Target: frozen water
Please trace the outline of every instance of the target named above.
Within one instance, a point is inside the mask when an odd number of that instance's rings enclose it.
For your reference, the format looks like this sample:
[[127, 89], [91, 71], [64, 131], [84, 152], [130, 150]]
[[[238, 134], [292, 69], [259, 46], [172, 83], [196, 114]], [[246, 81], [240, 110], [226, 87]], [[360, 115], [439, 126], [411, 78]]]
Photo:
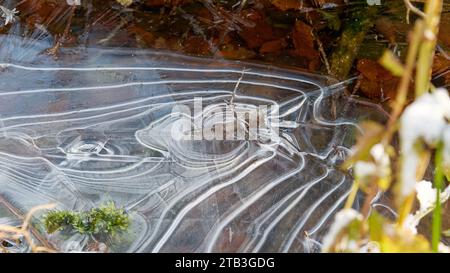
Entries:
[[[339, 169], [358, 133], [357, 122], [361, 119], [382, 117], [369, 103], [346, 99], [342, 95], [343, 85], [324, 77], [254, 64], [185, 57], [166, 53], [128, 49], [88, 48], [63, 49], [58, 60], [41, 52], [52, 45], [43, 39], [38, 42], [9, 35], [0, 41], [0, 196], [24, 212], [37, 205], [55, 202], [63, 209], [85, 210], [109, 200], [126, 209], [133, 220], [132, 228], [110, 247], [112, 251], [147, 252], [288, 252], [317, 251], [334, 214], [342, 206], [353, 180]], [[172, 111], [176, 105], [185, 105], [194, 108], [194, 98], [202, 98], [204, 112], [234, 107], [235, 111], [269, 105], [279, 109], [279, 138], [248, 140], [190, 140], [174, 138], [172, 127], [192, 118]], [[81, 236], [74, 236], [64, 242], [55, 235], [46, 237], [62, 251], [87, 249], [87, 240]], [[204, 124], [217, 124], [217, 120], [205, 114]], [[245, 128], [245, 122], [236, 121]]]

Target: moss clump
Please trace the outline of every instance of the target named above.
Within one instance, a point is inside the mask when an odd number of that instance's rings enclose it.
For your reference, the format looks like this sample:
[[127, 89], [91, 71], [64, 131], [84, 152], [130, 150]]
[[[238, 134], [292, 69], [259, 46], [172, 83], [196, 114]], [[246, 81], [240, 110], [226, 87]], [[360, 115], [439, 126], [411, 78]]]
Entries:
[[334, 76], [338, 79], [342, 80], [346, 79], [353, 65], [353, 63], [359, 51], [359, 49], [365, 38], [368, 30], [372, 27], [374, 18], [376, 18], [378, 9], [377, 7], [369, 7], [352, 13], [351, 17], [346, 22], [338, 44], [332, 55], [330, 63], [333, 76]]
[[108, 204], [103, 205], [98, 208], [94, 208], [89, 211], [85, 212], [61, 211], [54, 211], [50, 212], [43, 217], [43, 222], [47, 232], [50, 234], [60, 230], [73, 230], [81, 234], [98, 235], [113, 235], [118, 232], [126, 230], [129, 226], [130, 222], [129, 217], [124, 210], [116, 207], [113, 202], [106, 203]]
[[79, 226], [81, 220], [79, 215], [73, 212], [67, 211], [53, 211], [48, 213], [48, 214], [44, 216], [44, 224], [47, 231], [50, 234], [63, 229], [67, 227], [75, 227]]

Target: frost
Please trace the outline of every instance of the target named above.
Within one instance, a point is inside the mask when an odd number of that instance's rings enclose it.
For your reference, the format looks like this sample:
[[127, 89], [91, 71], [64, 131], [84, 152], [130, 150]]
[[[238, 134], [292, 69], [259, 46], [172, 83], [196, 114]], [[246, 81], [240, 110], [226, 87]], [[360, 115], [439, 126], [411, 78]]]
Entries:
[[[436, 204], [436, 197], [437, 193], [435, 188], [432, 187], [432, 183], [424, 180], [416, 184], [417, 197], [419, 201], [420, 205], [420, 211], [422, 212], [426, 212], [434, 208]], [[449, 199], [450, 195], [450, 186], [448, 186], [445, 190], [441, 192], [440, 196], [441, 202], [442, 203]]]
[[385, 150], [384, 146], [381, 144], [377, 144], [372, 147], [372, 148], [370, 152], [375, 161], [375, 162], [378, 167], [377, 172], [378, 170], [378, 176], [382, 178], [384, 178], [390, 175], [390, 161], [389, 156]]
[[450, 98], [446, 89], [437, 89], [432, 93], [428, 93], [420, 97], [405, 110], [401, 118], [401, 126], [400, 131], [401, 141], [401, 151], [404, 159], [401, 173], [402, 177], [402, 181], [400, 193], [403, 196], [408, 196], [413, 192], [416, 182], [416, 170], [420, 162], [419, 156], [415, 148], [417, 141], [422, 140], [429, 145], [434, 145], [443, 138], [444, 134], [448, 127], [447, 119], [450, 117]]
[[385, 151], [384, 146], [381, 144], [377, 144], [373, 146], [371, 150], [371, 154], [376, 161], [379, 162], [384, 166], [389, 165], [389, 157]]
[[382, 144], [377, 144], [372, 147], [370, 151], [370, 155], [372, 156], [373, 162], [359, 161], [355, 163], [354, 168], [356, 177], [360, 179], [369, 179], [373, 177], [384, 178], [388, 177], [390, 174], [390, 161], [389, 156], [386, 152]]
[[438, 252], [441, 253], [450, 253], [450, 247], [446, 245], [441, 242], [441, 243], [438, 244]]
[[[362, 221], [363, 219], [362, 215], [354, 209], [345, 209], [340, 211], [336, 214], [335, 219], [328, 233], [324, 238], [323, 244], [323, 248], [326, 252], [331, 249], [332, 249], [336, 242], [339, 236], [343, 231], [346, 228], [355, 221]], [[356, 242], [352, 240], [348, 240], [346, 250], [352, 250], [357, 251], [358, 247]]]
[[356, 161], [354, 168], [356, 176], [362, 179], [372, 176], [376, 174], [377, 168], [375, 164], [370, 162], [358, 161], [357, 163]]
[[9, 23], [13, 23], [15, 20], [15, 16], [18, 12], [15, 8], [11, 10], [8, 9], [1, 5], [0, 6], [0, 11], [1, 17], [5, 20], [4, 25], [5, 26], [9, 24]]
[[407, 108], [401, 118], [401, 128], [400, 132], [402, 137], [403, 145], [401, 146], [407, 146], [404, 148], [410, 148], [416, 140], [422, 138], [427, 144], [433, 144], [441, 138], [443, 131], [447, 124], [445, 118], [450, 117], [450, 98], [446, 89], [437, 89], [435, 92], [423, 95]]
[[405, 219], [405, 220], [403, 223], [403, 228], [410, 231], [413, 234], [417, 234], [417, 227], [420, 221], [420, 218], [416, 217], [415, 215], [409, 214]]
[[435, 204], [437, 192], [435, 188], [432, 187], [432, 183], [424, 180], [416, 184], [416, 187], [417, 197], [419, 201], [420, 205], [420, 210], [426, 210], [434, 206]]
[[[417, 230], [416, 228], [419, 224], [421, 219], [428, 214], [433, 210], [436, 204], [436, 197], [437, 193], [435, 188], [432, 187], [432, 183], [424, 180], [417, 183], [415, 188], [417, 193], [417, 198], [420, 204], [420, 209], [413, 214], [408, 215], [403, 224], [404, 228], [411, 231], [413, 234], [417, 234]], [[448, 187], [441, 193], [440, 198], [441, 203], [445, 203], [449, 199], [450, 195], [450, 186], [446, 186]]]

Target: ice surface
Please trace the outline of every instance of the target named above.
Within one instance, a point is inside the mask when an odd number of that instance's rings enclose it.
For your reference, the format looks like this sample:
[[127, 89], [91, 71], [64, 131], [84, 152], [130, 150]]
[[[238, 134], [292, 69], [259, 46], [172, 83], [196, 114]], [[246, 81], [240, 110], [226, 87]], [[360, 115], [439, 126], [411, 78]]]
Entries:
[[[111, 245], [111, 251], [150, 252], [316, 252], [335, 212], [342, 206], [353, 179], [338, 169], [358, 133], [357, 122], [362, 119], [382, 117], [371, 104], [343, 98], [343, 86], [324, 77], [254, 64], [185, 57], [161, 52], [128, 49], [84, 48], [63, 49], [57, 60], [41, 52], [52, 45], [43, 38], [39, 42], [9, 35], [0, 39], [0, 196], [24, 212], [37, 205], [56, 202], [59, 208], [85, 210], [109, 200], [125, 208], [132, 218], [132, 228]], [[187, 117], [172, 111], [175, 105], [184, 105], [193, 108], [195, 98], [202, 98], [204, 112], [234, 107], [235, 112], [264, 104], [279, 108], [279, 138], [251, 140], [178, 140], [172, 137], [172, 127]], [[46, 238], [62, 251], [87, 250], [87, 240], [82, 235], [63, 240], [55, 234]]]

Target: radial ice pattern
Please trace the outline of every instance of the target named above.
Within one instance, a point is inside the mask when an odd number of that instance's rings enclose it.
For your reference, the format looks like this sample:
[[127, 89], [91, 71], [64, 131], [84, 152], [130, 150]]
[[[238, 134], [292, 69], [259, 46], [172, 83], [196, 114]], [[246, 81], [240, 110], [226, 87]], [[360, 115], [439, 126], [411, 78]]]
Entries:
[[[316, 251], [334, 213], [342, 204], [349, 190], [351, 179], [339, 170], [338, 165], [344, 159], [357, 131], [356, 120], [377, 115], [373, 108], [359, 102], [346, 100], [341, 97], [342, 85], [332, 85], [327, 78], [244, 63], [190, 58], [155, 52], [122, 49], [76, 48], [63, 51], [57, 60], [40, 52], [49, 45], [10, 37], [1, 41], [0, 104], [0, 196], [24, 212], [36, 205], [56, 202], [60, 208], [85, 210], [111, 199], [128, 210], [133, 220], [132, 228], [111, 250], [137, 252], [265, 252]], [[193, 107], [194, 99], [200, 97], [203, 102], [203, 111], [253, 108], [263, 104], [278, 108], [278, 137], [271, 140], [186, 140], [173, 137], [174, 127], [185, 119], [197, 119], [172, 111], [177, 104]], [[69, 239], [80, 249], [86, 248], [85, 239], [74, 236]], [[68, 250], [66, 243], [51, 236], [50, 240], [62, 250]]]

